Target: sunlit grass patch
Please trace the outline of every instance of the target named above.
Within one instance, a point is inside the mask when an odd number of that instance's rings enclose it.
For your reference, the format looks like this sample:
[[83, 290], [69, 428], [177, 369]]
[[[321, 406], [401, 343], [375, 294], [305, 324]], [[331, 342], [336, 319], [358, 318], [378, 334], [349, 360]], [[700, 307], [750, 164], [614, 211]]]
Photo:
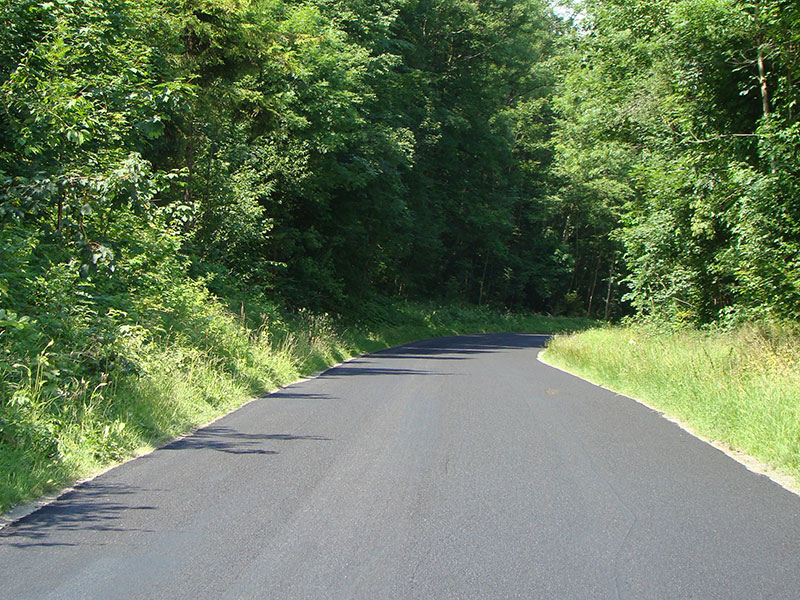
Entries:
[[611, 389], [640, 399], [685, 423], [702, 436], [722, 442], [800, 480], [800, 330], [794, 325], [754, 324], [727, 331], [682, 330], [667, 332], [644, 326], [599, 328], [553, 338], [543, 356], [547, 362], [574, 372]]

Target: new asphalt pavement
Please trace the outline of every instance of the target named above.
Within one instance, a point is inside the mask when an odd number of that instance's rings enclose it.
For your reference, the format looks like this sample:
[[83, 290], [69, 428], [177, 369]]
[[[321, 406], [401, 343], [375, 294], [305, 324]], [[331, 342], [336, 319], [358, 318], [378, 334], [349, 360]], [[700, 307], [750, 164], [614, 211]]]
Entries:
[[427, 340], [365, 356], [255, 401], [194, 434], [108, 472], [0, 532], [0, 599], [101, 599], [256, 599], [501, 599], [752, 599], [800, 597], [800, 498], [746, 468], [644, 406], [537, 362], [544, 336], [501, 334]]

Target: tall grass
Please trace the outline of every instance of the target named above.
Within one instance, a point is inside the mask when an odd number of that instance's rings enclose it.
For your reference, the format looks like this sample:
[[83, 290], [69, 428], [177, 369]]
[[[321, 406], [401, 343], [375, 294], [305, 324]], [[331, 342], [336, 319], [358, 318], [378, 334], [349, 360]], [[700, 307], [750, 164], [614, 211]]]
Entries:
[[[114, 369], [88, 380], [52, 367], [57, 354], [66, 351], [48, 344], [31, 361], [0, 370], [0, 388], [10, 392], [0, 405], [0, 512], [150, 449], [230, 411], [254, 397], [357, 354], [425, 337], [487, 331], [568, 331], [591, 324], [586, 320], [497, 313], [485, 308], [403, 304], [367, 307], [358, 318], [349, 323], [329, 315], [263, 316], [255, 327], [245, 314], [234, 315], [195, 285], [174, 289], [168, 305], [159, 305], [159, 320], [150, 319], [147, 326], [124, 324], [105, 353], [114, 356]], [[84, 360], [90, 353], [77, 353], [75, 360]]]
[[640, 399], [687, 424], [704, 437], [723, 442], [770, 465], [800, 481], [800, 329], [793, 325], [753, 324], [728, 331], [708, 331], [686, 330], [662, 332], [643, 326], [593, 329], [571, 335], [553, 337], [543, 357], [547, 362], [574, 372], [611, 389]]

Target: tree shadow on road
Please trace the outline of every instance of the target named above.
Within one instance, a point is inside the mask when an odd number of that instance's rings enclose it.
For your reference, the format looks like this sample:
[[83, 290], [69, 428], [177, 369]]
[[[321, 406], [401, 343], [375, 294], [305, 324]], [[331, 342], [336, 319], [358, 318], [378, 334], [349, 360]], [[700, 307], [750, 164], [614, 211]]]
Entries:
[[[60, 496], [56, 501], [43, 507], [0, 531], [0, 546], [6, 545], [18, 548], [38, 547], [78, 546], [77, 542], [60, 541], [58, 533], [73, 531], [113, 532], [134, 531], [150, 532], [150, 530], [118, 527], [118, 521], [124, 512], [156, 510], [154, 506], [144, 505], [125, 502], [125, 498], [138, 493], [140, 489], [133, 486], [114, 484], [105, 484], [92, 481], [78, 486]], [[74, 535], [68, 538], [74, 541]]]
[[397, 376], [420, 375], [425, 375], [446, 376], [452, 374], [431, 371], [427, 370], [390, 368], [361, 366], [372, 364], [372, 361], [362, 359], [338, 366], [323, 373], [319, 378], [322, 379], [352, 375], [368, 375], [373, 376], [378, 375]]
[[[170, 491], [152, 488], [145, 489], [134, 486], [104, 482], [102, 476], [97, 479], [80, 484], [57, 499], [0, 531], [0, 546], [9, 546], [18, 548], [72, 546], [86, 544], [86, 540], [75, 542], [81, 539], [80, 532], [135, 532], [152, 533], [152, 530], [135, 527], [120, 527], [122, 517], [129, 524], [131, 512], [157, 510], [157, 506], [125, 501], [137, 494]], [[210, 425], [162, 447], [151, 454], [138, 458], [137, 465], [155, 459], [163, 452], [204, 449], [235, 455], [270, 455], [279, 454], [277, 450], [264, 447], [268, 444], [305, 440], [326, 441], [331, 438], [313, 435], [247, 433], [222, 425]]]
[[265, 442], [276, 441], [308, 440], [329, 441], [328, 437], [287, 434], [275, 434], [245, 433], [229, 427], [217, 425], [211, 425], [198, 430], [190, 435], [163, 446], [160, 450], [208, 449], [233, 454], [277, 454], [277, 451], [261, 447]]
[[540, 348], [544, 348], [551, 336], [540, 334], [526, 334], [503, 333], [499, 334], [480, 334], [446, 337], [420, 341], [376, 352], [374, 354], [381, 357], [450, 360], [465, 360], [477, 355], [498, 351]]

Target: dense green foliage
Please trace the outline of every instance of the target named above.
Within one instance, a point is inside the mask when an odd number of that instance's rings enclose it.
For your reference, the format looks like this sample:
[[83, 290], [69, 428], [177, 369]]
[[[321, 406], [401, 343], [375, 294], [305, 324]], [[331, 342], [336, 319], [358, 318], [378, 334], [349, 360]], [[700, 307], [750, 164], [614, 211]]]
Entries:
[[228, 295], [235, 286], [291, 306], [339, 312], [376, 295], [444, 297], [553, 310], [565, 292], [561, 280], [569, 270], [569, 255], [557, 233], [560, 214], [545, 201], [552, 115], [547, 101], [554, 79], [543, 65], [555, 48], [555, 23], [540, 0], [496, 0], [487, 3], [400, 1], [364, 5], [354, 0], [335, 2], [125, 2], [3, 0], [2, 19], [14, 25], [3, 32], [0, 77], [3, 104], [0, 164], [4, 228], [15, 226], [47, 237], [32, 244], [58, 246], [59, 262], [75, 259], [84, 278], [112, 277], [110, 269], [130, 247], [121, 232], [145, 224], [176, 235], [193, 277], [205, 277], [212, 290]]
[[637, 311], [656, 319], [695, 324], [755, 318], [796, 318], [800, 316], [800, 166], [800, 110], [800, 4], [791, 0], [587, 0], [582, 8], [581, 30], [559, 94], [558, 169], [566, 175], [566, 190], [579, 201], [589, 205], [590, 224], [611, 223], [615, 245], [603, 248], [606, 264], [623, 252], [630, 300]]

